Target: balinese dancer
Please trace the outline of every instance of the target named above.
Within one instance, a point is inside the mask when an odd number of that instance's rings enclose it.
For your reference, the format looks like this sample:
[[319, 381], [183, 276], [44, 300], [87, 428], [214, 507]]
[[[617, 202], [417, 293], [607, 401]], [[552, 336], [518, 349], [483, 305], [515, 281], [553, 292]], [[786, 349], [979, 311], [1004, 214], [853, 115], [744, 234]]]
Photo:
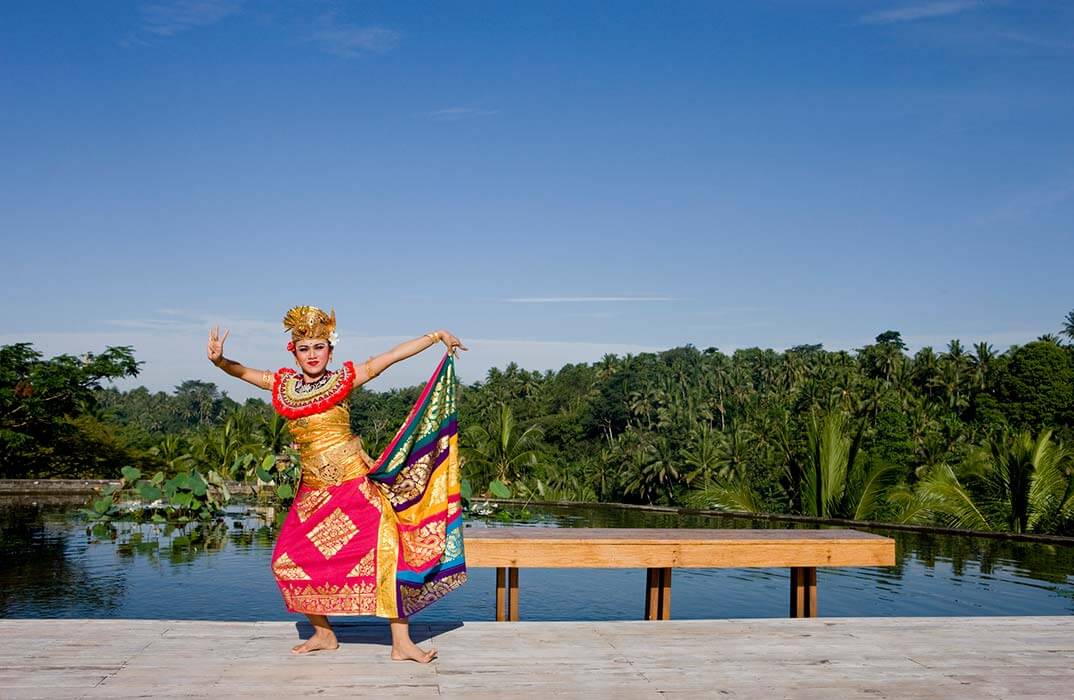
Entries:
[[[300, 488], [282, 525], [272, 558], [272, 569], [288, 610], [306, 614], [315, 634], [291, 650], [296, 654], [335, 649], [339, 644], [326, 615], [372, 615], [389, 618], [392, 638], [391, 659], [429, 662], [437, 650], [422, 650], [410, 639], [408, 617], [460, 586], [467, 579], [463, 548], [457, 432], [455, 353], [466, 348], [455, 335], [443, 330], [431, 332], [372, 357], [357, 367], [348, 360], [337, 369], [328, 369], [337, 341], [335, 315], [310, 306], [298, 306], [288, 311], [282, 324], [292, 337], [287, 346], [299, 369], [283, 368], [274, 372], [249, 368], [222, 355], [228, 332], [210, 331], [207, 358], [229, 374], [272, 392], [272, 405], [286, 420], [300, 453], [302, 473]], [[352, 390], [377, 376], [390, 366], [441, 342], [448, 349], [408, 416], [382, 454], [375, 460], [368, 455], [359, 436], [351, 434], [347, 399]]]

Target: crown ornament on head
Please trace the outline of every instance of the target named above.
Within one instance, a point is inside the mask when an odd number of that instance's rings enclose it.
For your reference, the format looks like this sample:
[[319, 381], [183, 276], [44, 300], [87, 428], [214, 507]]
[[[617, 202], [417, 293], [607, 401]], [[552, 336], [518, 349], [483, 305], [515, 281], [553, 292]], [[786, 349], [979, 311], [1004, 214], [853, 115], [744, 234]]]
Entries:
[[290, 309], [283, 319], [283, 325], [286, 331], [291, 331], [291, 341], [287, 349], [293, 351], [293, 344], [301, 340], [318, 339], [326, 339], [334, 346], [338, 341], [338, 336], [335, 332], [336, 322], [334, 308], [329, 315], [315, 306], [297, 306]]

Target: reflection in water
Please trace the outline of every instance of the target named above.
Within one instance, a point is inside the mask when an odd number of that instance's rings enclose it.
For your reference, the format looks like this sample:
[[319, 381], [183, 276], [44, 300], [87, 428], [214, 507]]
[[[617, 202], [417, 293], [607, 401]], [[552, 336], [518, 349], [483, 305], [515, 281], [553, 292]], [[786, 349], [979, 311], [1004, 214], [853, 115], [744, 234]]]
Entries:
[[69, 507], [53, 505], [31, 504], [7, 507], [0, 503], [0, 599], [0, 617], [48, 616], [56, 600], [66, 601], [70, 610], [82, 611], [82, 616], [93, 617], [105, 616], [117, 610], [125, 583], [127, 571], [119, 566], [105, 572], [93, 571], [91, 559], [86, 556], [87, 538], [79, 535], [65, 514]]
[[271, 526], [275, 521], [275, 508], [232, 506], [219, 517], [209, 521], [193, 521], [181, 524], [142, 522], [122, 522], [100, 523], [87, 528], [92, 544], [112, 543], [119, 558], [130, 558], [136, 555], [145, 555], [151, 563], [159, 563], [162, 554], [170, 565], [188, 564], [198, 557], [224, 551], [229, 544], [239, 549], [262, 548], [272, 549], [277, 531]]
[[[91, 528], [75, 514], [78, 505], [44, 506], [0, 501], [0, 554], [4, 563], [0, 575], [0, 617], [104, 617], [190, 619], [299, 619], [286, 613], [268, 566], [280, 513], [238, 506], [216, 521], [181, 526], [123, 523], [106, 528]], [[918, 615], [1071, 614], [1074, 610], [1074, 547], [902, 531], [874, 530], [896, 540], [897, 564], [886, 568], [820, 569], [818, 579], [821, 616]], [[643, 570], [524, 569], [521, 574], [523, 620], [602, 620], [641, 619], [645, 575]], [[787, 615], [788, 571], [781, 569], [678, 569], [673, 573], [672, 614], [674, 618], [782, 617]], [[795, 527], [787, 523], [590, 506], [534, 508], [524, 524], [540, 527], [756, 527]], [[424, 620], [493, 620], [494, 571], [474, 568], [468, 585], [417, 615]], [[497, 526], [470, 519], [467, 527]]]

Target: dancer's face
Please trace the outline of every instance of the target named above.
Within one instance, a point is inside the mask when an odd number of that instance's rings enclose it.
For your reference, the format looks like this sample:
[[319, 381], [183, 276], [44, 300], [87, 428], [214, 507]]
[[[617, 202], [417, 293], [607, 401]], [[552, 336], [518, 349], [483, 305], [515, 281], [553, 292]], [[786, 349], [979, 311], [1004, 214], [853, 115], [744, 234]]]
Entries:
[[331, 359], [332, 349], [327, 339], [310, 339], [300, 341], [295, 344], [294, 355], [305, 375], [309, 377], [316, 377], [323, 373]]

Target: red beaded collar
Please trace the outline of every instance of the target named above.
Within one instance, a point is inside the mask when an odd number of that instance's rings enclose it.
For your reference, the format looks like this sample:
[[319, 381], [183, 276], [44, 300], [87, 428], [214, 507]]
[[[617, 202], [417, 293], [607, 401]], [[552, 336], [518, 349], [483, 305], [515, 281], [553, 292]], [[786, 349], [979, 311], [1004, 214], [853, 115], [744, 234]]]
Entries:
[[338, 371], [332, 372], [332, 376], [323, 385], [309, 391], [300, 393], [295, 390], [302, 382], [297, 372], [290, 368], [281, 368], [274, 375], [272, 391], [272, 403], [278, 413], [288, 419], [294, 419], [309, 416], [324, 411], [347, 398], [352, 390], [356, 373], [352, 361], [345, 361]]

